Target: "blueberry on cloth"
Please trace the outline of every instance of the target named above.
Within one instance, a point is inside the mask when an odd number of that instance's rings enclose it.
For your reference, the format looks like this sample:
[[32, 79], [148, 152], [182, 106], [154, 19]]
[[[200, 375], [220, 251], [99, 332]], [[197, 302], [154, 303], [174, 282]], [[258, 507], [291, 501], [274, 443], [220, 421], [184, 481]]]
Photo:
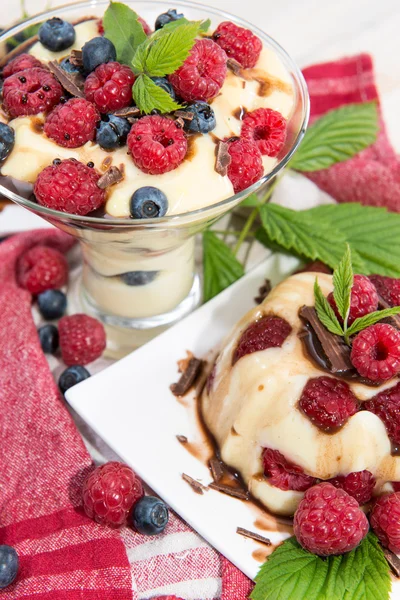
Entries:
[[44, 353], [49, 354], [54, 354], [57, 350], [59, 346], [59, 335], [58, 330], [56, 326], [52, 324], [46, 324], [38, 329], [38, 333], [41, 346]]
[[19, 564], [19, 560], [18, 555], [15, 549], [10, 546], [6, 545], [0, 545], [0, 589], [6, 588], [8, 586], [13, 583], [16, 578], [18, 572]]
[[37, 299], [39, 311], [45, 319], [50, 320], [61, 318], [65, 312], [67, 304], [67, 299], [65, 294], [60, 290], [56, 290], [50, 289], [45, 291], [38, 295]]
[[134, 505], [131, 517], [131, 522], [134, 528], [141, 534], [150, 536], [159, 534], [163, 532], [168, 523], [169, 517], [169, 512], [167, 506], [158, 498], [150, 496], [144, 496]]
[[54, 52], [58, 52], [66, 49], [73, 45], [75, 41], [76, 35], [73, 25], [57, 17], [53, 17], [41, 25], [38, 33], [39, 39], [43, 46], [49, 50]]
[[90, 373], [85, 367], [78, 365], [74, 365], [64, 370], [60, 376], [58, 384], [60, 389], [63, 394], [70, 388], [84, 380], [90, 377]]
[[150, 186], [144, 186], [135, 191], [131, 197], [130, 206], [130, 212], [132, 217], [137, 219], [161, 217], [165, 215], [168, 209], [168, 201], [166, 195], [158, 188]]

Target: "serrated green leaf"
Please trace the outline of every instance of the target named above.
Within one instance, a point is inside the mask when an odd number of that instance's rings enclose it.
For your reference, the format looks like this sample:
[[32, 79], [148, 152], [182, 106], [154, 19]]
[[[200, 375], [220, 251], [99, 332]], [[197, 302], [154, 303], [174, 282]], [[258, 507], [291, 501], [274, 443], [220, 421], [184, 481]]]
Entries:
[[200, 26], [200, 32], [205, 33], [207, 33], [211, 25], [211, 21], [212, 20], [208, 19], [204, 21], [203, 21]]
[[255, 193], [252, 193], [240, 203], [240, 207], [255, 207], [260, 206], [261, 203], [259, 198], [258, 197]]
[[103, 24], [105, 32], [105, 37], [113, 43], [116, 49], [118, 61], [127, 65], [131, 65], [132, 60], [139, 45], [143, 43], [147, 38], [142, 26], [138, 19], [138, 14], [125, 4], [111, 1], [103, 17]]
[[345, 329], [346, 328], [350, 307], [351, 295], [351, 291], [353, 284], [353, 275], [352, 260], [350, 246], [347, 244], [346, 252], [334, 271], [333, 278], [334, 291], [333, 292], [335, 302], [339, 313], [343, 320]]
[[343, 555], [343, 567], [344, 583], [346, 591], [343, 600], [388, 600], [391, 588], [391, 583], [388, 565], [378, 541], [377, 537], [373, 534], [369, 533], [360, 545], [352, 552]]
[[174, 101], [168, 93], [160, 87], [155, 84], [148, 76], [141, 74], [136, 79], [133, 88], [133, 97], [137, 106], [143, 113], [148, 114], [153, 110], [156, 109], [163, 113], [167, 113], [181, 108], [181, 105]]
[[203, 233], [203, 258], [204, 280], [204, 301], [206, 302], [222, 291], [244, 275], [244, 269], [241, 263], [237, 260], [232, 251], [216, 234], [208, 230]]
[[328, 168], [334, 164], [348, 159], [375, 142], [379, 128], [377, 107], [375, 102], [359, 104], [350, 104], [329, 112], [318, 120], [308, 129], [300, 146], [289, 165], [292, 169], [300, 171], [314, 171]]
[[193, 46], [200, 27], [200, 22], [189, 22], [186, 24], [181, 25], [170, 31], [164, 28], [161, 29], [162, 34], [150, 39], [148, 52], [144, 64], [144, 72], [151, 76], [164, 76], [173, 73], [181, 66], [188, 56]]
[[331, 333], [342, 336], [345, 334], [333, 310], [325, 296], [324, 296], [316, 278], [315, 281], [314, 287], [315, 309], [317, 313], [318, 317], [321, 322]]
[[397, 306], [370, 313], [360, 318], [357, 318], [347, 330], [347, 336], [351, 336], [376, 323], [385, 318], [399, 314], [400, 314], [400, 306]]

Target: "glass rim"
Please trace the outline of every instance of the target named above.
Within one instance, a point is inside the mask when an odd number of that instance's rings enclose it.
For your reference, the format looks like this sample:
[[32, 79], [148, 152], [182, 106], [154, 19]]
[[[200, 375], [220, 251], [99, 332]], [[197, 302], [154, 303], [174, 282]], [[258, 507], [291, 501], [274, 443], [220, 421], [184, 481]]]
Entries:
[[[291, 73], [298, 87], [302, 109], [301, 121], [295, 139], [283, 158], [276, 164], [274, 168], [251, 186], [221, 201], [191, 211], [143, 220], [119, 217], [94, 217], [77, 215], [48, 208], [23, 197], [0, 184], [0, 193], [9, 199], [48, 219], [67, 220], [72, 221], [77, 224], [118, 226], [131, 227], [137, 225], [144, 226], [163, 225], [201, 218], [206, 218], [208, 214], [218, 213], [222, 211], [226, 212], [272, 179], [286, 166], [297, 149], [305, 133], [309, 118], [310, 110], [310, 102], [307, 86], [303, 75], [299, 67], [282, 46], [262, 30], [248, 21], [229, 12], [211, 7], [201, 3], [183, 0], [173, 0], [178, 7], [198, 9], [211, 14], [231, 20], [250, 29], [260, 37], [291, 68]], [[82, 9], [96, 8], [109, 4], [109, 0], [84, 0], [57, 7], [37, 14], [6, 30], [0, 36], [0, 44], [5, 42], [9, 39], [27, 28], [51, 17]], [[156, 4], [165, 7], [165, 0], [150, 0], [149, 4]], [[128, 4], [135, 4], [135, 0], [122, 0]]]

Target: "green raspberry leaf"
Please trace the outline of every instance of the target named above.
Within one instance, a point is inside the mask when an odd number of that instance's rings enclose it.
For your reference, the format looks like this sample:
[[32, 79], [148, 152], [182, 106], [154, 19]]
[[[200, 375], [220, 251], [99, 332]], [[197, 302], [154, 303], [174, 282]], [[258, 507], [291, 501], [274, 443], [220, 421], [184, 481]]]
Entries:
[[315, 280], [314, 289], [315, 307], [318, 317], [321, 322], [331, 333], [342, 336], [345, 334], [333, 310], [325, 296], [324, 296], [316, 278]]
[[347, 244], [346, 252], [334, 272], [333, 277], [334, 292], [333, 293], [335, 302], [339, 313], [343, 320], [346, 329], [350, 308], [351, 296], [351, 291], [353, 284], [353, 273], [351, 253], [350, 246]]
[[136, 78], [133, 88], [133, 97], [137, 107], [143, 112], [141, 113], [150, 114], [152, 110], [156, 109], [164, 113], [168, 113], [181, 108], [181, 105], [174, 101], [168, 93], [157, 85], [146, 75], [142, 74]]
[[123, 64], [130, 65], [135, 54], [137, 47], [145, 41], [147, 37], [140, 22], [139, 23], [137, 13], [126, 5], [118, 2], [111, 1], [103, 17], [103, 24], [105, 32], [105, 37], [113, 43], [116, 49], [117, 55], [117, 60]]
[[203, 257], [204, 279], [204, 301], [206, 302], [218, 294], [237, 280], [244, 275], [244, 268], [234, 255], [232, 251], [216, 234], [207, 229], [203, 234]]
[[398, 307], [389, 308], [374, 312], [368, 314], [363, 317], [356, 319], [346, 331], [347, 336], [351, 336], [356, 334], [370, 326], [373, 325], [381, 320], [395, 315], [400, 314], [400, 306], [396, 306]]

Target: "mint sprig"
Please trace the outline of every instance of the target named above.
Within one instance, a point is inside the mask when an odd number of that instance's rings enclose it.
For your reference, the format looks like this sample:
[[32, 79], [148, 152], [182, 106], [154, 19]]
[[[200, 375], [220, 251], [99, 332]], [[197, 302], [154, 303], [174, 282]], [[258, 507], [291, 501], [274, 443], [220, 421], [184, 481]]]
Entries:
[[138, 19], [138, 14], [125, 4], [111, 1], [109, 6], [105, 12], [103, 19], [103, 24], [105, 32], [104, 36], [113, 43], [116, 49], [117, 55], [117, 60], [123, 64], [130, 65], [137, 49], [147, 38], [142, 26]]
[[315, 309], [317, 313], [319, 319], [324, 326], [332, 333], [340, 336], [344, 336], [344, 331], [337, 318], [331, 306], [326, 298], [323, 294], [318, 282], [318, 278], [315, 278], [314, 289]]
[[345, 329], [347, 328], [348, 314], [349, 316], [351, 297], [351, 291], [353, 284], [353, 271], [350, 246], [347, 244], [346, 252], [334, 272], [333, 277], [334, 292], [333, 293], [334, 299], [339, 313], [343, 320]]
[[160, 110], [162, 112], [170, 112], [179, 109], [180, 105], [172, 99], [172, 98], [167, 92], [157, 85], [145, 74], [141, 74], [136, 79], [133, 88], [133, 95], [136, 105], [139, 106], [143, 113], [148, 114], [154, 109]]
[[394, 306], [396, 307], [389, 308], [374, 312], [368, 314], [360, 318], [357, 318], [352, 324], [346, 331], [347, 337], [349, 337], [358, 333], [364, 329], [386, 318], [400, 314], [400, 306]]
[[206, 302], [244, 275], [244, 270], [242, 265], [236, 258], [230, 248], [210, 230], [203, 232], [203, 258], [204, 280], [204, 301]]

